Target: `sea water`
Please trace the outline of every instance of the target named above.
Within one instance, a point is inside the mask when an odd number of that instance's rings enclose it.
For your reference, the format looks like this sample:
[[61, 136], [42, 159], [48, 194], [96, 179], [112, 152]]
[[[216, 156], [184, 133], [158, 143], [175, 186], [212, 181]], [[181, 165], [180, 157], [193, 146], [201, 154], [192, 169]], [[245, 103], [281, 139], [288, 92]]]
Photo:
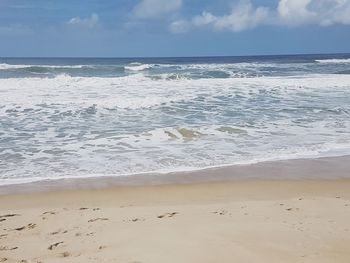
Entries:
[[211, 167], [253, 163], [272, 160], [333, 156], [350, 154], [350, 55], [316, 55], [186, 58], [30, 58], [0, 58], [0, 185], [50, 179], [102, 176], [114, 176], [194, 170]]

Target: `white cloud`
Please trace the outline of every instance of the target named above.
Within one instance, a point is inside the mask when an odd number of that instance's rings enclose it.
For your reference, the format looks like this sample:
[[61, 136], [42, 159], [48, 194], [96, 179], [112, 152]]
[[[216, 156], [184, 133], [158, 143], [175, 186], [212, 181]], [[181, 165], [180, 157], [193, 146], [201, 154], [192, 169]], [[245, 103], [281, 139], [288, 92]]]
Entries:
[[314, 24], [324, 26], [329, 26], [335, 24], [339, 24], [350, 25], [350, 0], [280, 0], [277, 10], [278, 15], [281, 23], [297, 26], [298, 25], [310, 24]]
[[93, 13], [90, 17], [86, 18], [75, 17], [71, 19], [67, 22], [69, 25], [80, 26], [90, 28], [92, 28], [98, 25], [99, 20], [99, 16], [97, 14]]
[[301, 24], [306, 22], [310, 20], [317, 15], [313, 12], [308, 10], [308, 6], [312, 0], [281, 0], [278, 5], [278, 6], [277, 10], [280, 17], [283, 21], [290, 23]]
[[[189, 30], [190, 28], [205, 27], [211, 27], [215, 30], [221, 31], [222, 30], [226, 30], [236, 32], [238, 32], [254, 28], [265, 21], [269, 13], [268, 8], [264, 7], [260, 7], [254, 8], [252, 4], [249, 0], [244, 1], [240, 1], [240, 3], [232, 9], [230, 14], [221, 16], [216, 16], [210, 13], [204, 11], [201, 15], [193, 17], [191, 20], [181, 20], [173, 22], [170, 26], [170, 29], [172, 32], [179, 33]], [[178, 28], [183, 29], [178, 31]]]
[[170, 24], [170, 31], [174, 33], [181, 33], [198, 28], [211, 28], [217, 31], [229, 31], [238, 32], [251, 29], [260, 25], [281, 26], [296, 26], [309, 25], [330, 26], [335, 24], [350, 25], [350, 0], [279, 0], [277, 7], [254, 7], [250, 0], [241, 0], [237, 6], [233, 7], [230, 13], [221, 16], [217, 16], [205, 11], [198, 15], [186, 20], [182, 19], [175, 21]]
[[174, 12], [180, 9], [182, 5], [182, 0], [142, 0], [139, 4], [134, 7], [133, 13], [136, 17], [141, 18], [154, 18], [167, 14]]

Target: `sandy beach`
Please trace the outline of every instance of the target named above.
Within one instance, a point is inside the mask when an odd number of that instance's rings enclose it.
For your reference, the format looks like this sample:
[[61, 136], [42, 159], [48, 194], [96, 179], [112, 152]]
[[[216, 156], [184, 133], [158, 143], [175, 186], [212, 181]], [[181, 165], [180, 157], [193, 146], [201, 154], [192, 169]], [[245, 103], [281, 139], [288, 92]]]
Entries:
[[305, 180], [254, 180], [215, 182], [138, 186], [117, 186], [108, 188], [63, 190], [44, 192], [9, 194], [0, 196], [0, 262], [127, 262], [131, 263], [172, 262], [320, 262], [350, 262], [350, 179], [327, 180], [321, 179]]
[[246, 0], [197, 1], [173, 0], [142, 0], [124, 1], [102, 0], [74, 1], [0, 0], [0, 263], [292, 263], [350, 263], [350, 0], [282, 0], [268, 1]]

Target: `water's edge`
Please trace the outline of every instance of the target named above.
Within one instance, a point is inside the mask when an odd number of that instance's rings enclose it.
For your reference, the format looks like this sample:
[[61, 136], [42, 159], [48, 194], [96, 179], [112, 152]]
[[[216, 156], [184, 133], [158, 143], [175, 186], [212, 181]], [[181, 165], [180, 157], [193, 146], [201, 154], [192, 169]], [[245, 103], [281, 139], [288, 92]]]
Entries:
[[325, 157], [309, 159], [299, 159], [275, 161], [270, 161], [246, 165], [238, 165], [185, 172], [176, 172], [165, 174], [143, 174], [128, 176], [119, 176], [113, 177], [109, 176], [101, 177], [47, 180], [21, 184], [6, 185], [0, 186], [0, 195], [4, 195], [41, 192], [49, 192], [69, 190], [83, 190], [106, 189], [114, 187], [132, 187], [177, 184], [207, 183], [214, 182], [257, 180], [329, 180], [350, 179], [350, 155], [335, 157]]

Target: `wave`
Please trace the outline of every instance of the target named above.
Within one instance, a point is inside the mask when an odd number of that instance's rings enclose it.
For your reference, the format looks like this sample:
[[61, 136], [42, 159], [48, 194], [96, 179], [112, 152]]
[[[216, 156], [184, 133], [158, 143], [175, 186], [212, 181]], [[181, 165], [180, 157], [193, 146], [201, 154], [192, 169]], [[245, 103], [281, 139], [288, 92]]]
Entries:
[[334, 64], [346, 64], [350, 63], [350, 58], [346, 59], [330, 59], [314, 60], [319, 63]]
[[74, 69], [89, 68], [93, 68], [96, 66], [92, 65], [37, 65], [33, 64], [29, 65], [30, 64], [25, 65], [15, 64], [9, 64], [4, 63], [0, 64], [0, 70], [17, 69], [37, 68], [59, 69]]
[[16, 65], [3, 63], [1, 64], [0, 65], [0, 70], [15, 69], [20, 69], [32, 67], [34, 65]]
[[221, 96], [225, 98], [238, 94], [242, 99], [252, 97], [262, 92], [269, 94], [283, 94], [286, 98], [300, 92], [310, 92], [314, 90], [318, 92], [328, 92], [331, 88], [335, 93], [338, 89], [350, 88], [350, 75], [345, 74], [333, 75], [313, 75], [294, 77], [264, 77], [205, 79], [170, 78], [153, 79], [141, 74], [135, 74], [123, 77], [108, 78], [96, 77], [72, 77], [65, 74], [52, 78], [41, 78], [37, 77], [25, 78], [14, 78], [0, 79], [0, 91], [2, 95], [2, 105], [0, 105], [0, 113], [18, 107], [22, 109], [31, 108], [35, 105], [64, 105], [68, 108], [78, 109], [94, 107], [98, 109], [109, 110], [119, 109], [136, 110], [162, 108], [186, 103], [195, 104], [201, 101], [212, 103], [216, 96]]
[[151, 79], [142, 71], [122, 77], [74, 77], [64, 74], [51, 78], [46, 77], [12, 78], [0, 79], [0, 145], [0, 183], [21, 178], [35, 178], [49, 176], [53, 179], [66, 176], [107, 175], [136, 174], [146, 172], [169, 171], [201, 168], [283, 158], [311, 157], [350, 152], [350, 107], [350, 75], [319, 74], [285, 77], [222, 78], [210, 79]]
[[[160, 63], [156, 64], [151, 64], [135, 62], [127, 64], [97, 64], [75, 65], [39, 65], [31, 64], [25, 65], [5, 64], [7, 63], [0, 64], [0, 78], [17, 77], [46, 76], [54, 77], [63, 73], [73, 76], [80, 77], [120, 77], [142, 73], [152, 79], [164, 79], [168, 80], [191, 79], [215, 79], [238, 78], [252, 78], [264, 76], [294, 76], [300, 74], [321, 73], [328, 73], [329, 69], [326, 71], [320, 67], [315, 67], [316, 63], [280, 63], [279, 62], [248, 62], [226, 63], [200, 63], [164, 64]], [[333, 62], [327, 62], [327, 60], [322, 60], [322, 64], [331, 63], [335, 64], [334, 73], [340, 71], [339, 66], [334, 62], [348, 63], [350, 60], [330, 60]]]
[[[255, 142], [253, 149], [248, 143], [245, 147], [237, 148], [236, 144], [240, 139], [241, 145], [251, 138], [248, 133], [253, 129], [247, 130], [243, 128], [210, 126], [206, 127], [157, 128], [140, 134], [123, 134], [108, 136], [97, 136], [84, 142], [80, 141], [73, 141], [68, 144], [61, 144], [59, 152], [47, 150], [46, 144], [52, 142], [51, 136], [48, 142], [36, 140], [33, 146], [38, 153], [32, 156], [26, 156], [26, 165], [13, 167], [0, 173], [0, 185], [4, 185], [45, 180], [54, 180], [66, 178], [82, 178], [112, 176], [126, 176], [152, 174], [164, 174], [176, 172], [196, 171], [200, 170], [238, 165], [242, 165], [273, 161], [296, 159], [343, 156], [350, 154], [350, 143], [325, 142], [313, 145], [297, 145], [293, 143], [287, 147], [277, 147], [281, 144], [279, 140], [272, 142], [277, 144], [270, 149], [265, 147], [266, 141]], [[39, 160], [50, 160], [53, 157], [55, 161], [47, 165]], [[68, 168], [71, 161], [76, 166], [73, 170]], [[235, 143], [228, 141], [230, 137], [236, 138]], [[70, 158], [74, 151], [75, 158]], [[102, 155], [108, 155], [108, 160]], [[49, 155], [54, 152], [54, 157]], [[58, 158], [62, 164], [60, 168], [61, 163], [57, 162]]]
[[131, 63], [123, 68], [127, 69], [125, 70], [134, 71], [142, 71], [144, 70], [153, 68], [156, 65], [152, 64], [148, 64], [136, 63]]

